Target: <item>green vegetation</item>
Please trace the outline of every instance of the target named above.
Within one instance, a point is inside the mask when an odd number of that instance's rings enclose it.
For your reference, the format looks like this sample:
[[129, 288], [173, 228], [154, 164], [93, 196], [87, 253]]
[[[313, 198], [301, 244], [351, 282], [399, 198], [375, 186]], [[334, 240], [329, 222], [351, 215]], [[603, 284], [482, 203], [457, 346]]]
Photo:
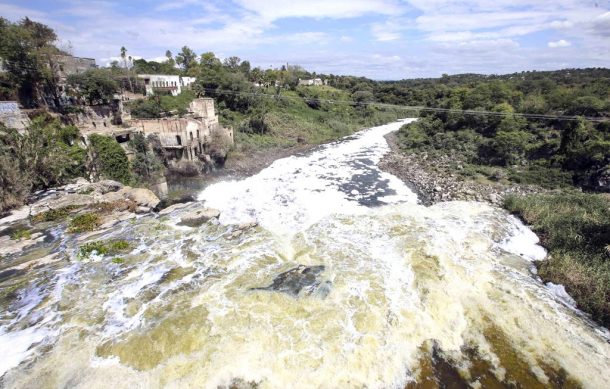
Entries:
[[152, 148], [149, 141], [141, 133], [136, 133], [128, 146], [133, 150], [134, 154], [131, 164], [132, 170], [134, 173], [137, 181], [145, 183], [153, 182], [164, 174], [164, 165]]
[[104, 69], [92, 69], [80, 74], [73, 74], [68, 76], [68, 85], [73, 88], [72, 95], [86, 100], [89, 105], [100, 104], [107, 104], [112, 101], [113, 96], [118, 89], [117, 83], [112, 76], [111, 73]]
[[542, 278], [565, 286], [569, 294], [574, 298], [581, 309], [592, 314], [593, 318], [610, 328], [610, 195], [565, 192], [557, 194], [541, 195], [533, 195], [522, 197], [510, 197], [506, 199], [505, 207], [525, 220], [542, 239], [542, 244], [550, 250], [548, 259], [539, 263], [539, 273]]
[[31, 231], [25, 228], [19, 228], [12, 233], [10, 237], [13, 240], [30, 239], [31, 237]]
[[71, 220], [69, 225], [68, 232], [75, 233], [86, 232], [94, 230], [101, 225], [101, 221], [100, 216], [96, 213], [83, 213], [85, 214], [78, 215]]
[[541, 237], [550, 254], [548, 259], [537, 264], [540, 276], [546, 281], [563, 284], [581, 309], [606, 326], [610, 324], [610, 200], [607, 195], [575, 192], [574, 186], [590, 191], [610, 192], [610, 121], [595, 122], [583, 117], [577, 120], [542, 119], [521, 117], [514, 112], [550, 115], [581, 115], [600, 118], [610, 118], [610, 69], [569, 70], [551, 72], [527, 72], [503, 76], [460, 75], [435, 79], [377, 83], [366, 79], [337, 78], [334, 85], [355, 93], [360, 90], [371, 90], [376, 100], [386, 103], [425, 106], [459, 110], [492, 111], [498, 114], [490, 115], [422, 111], [419, 120], [402, 127], [397, 134], [397, 144], [403, 152], [427, 154], [429, 162], [435, 159], [449, 160], [454, 167], [450, 173], [458, 173], [465, 179], [496, 185], [526, 184], [554, 190], [551, 194], [533, 194], [521, 197], [511, 196], [506, 199], [505, 208], [523, 218]]
[[189, 105], [196, 97], [195, 93], [190, 90], [186, 90], [177, 96], [167, 95], [161, 95], [148, 99], [136, 100], [126, 104], [134, 118], [159, 118], [169, 113], [183, 115], [187, 113]]
[[102, 177], [118, 181], [127, 184], [131, 181], [131, 175], [129, 162], [126, 154], [122, 147], [116, 142], [114, 138], [97, 134], [93, 134], [88, 138], [91, 144], [92, 156], [92, 163], [94, 170], [98, 177]]
[[71, 211], [78, 208], [78, 206], [67, 206], [60, 208], [56, 209], [52, 209], [38, 214], [32, 217], [32, 222], [36, 223], [43, 222], [47, 222], [58, 221], [64, 219], [69, 215]]
[[106, 242], [98, 241], [89, 242], [81, 246], [79, 250], [79, 257], [83, 258], [87, 257], [94, 252], [99, 255], [107, 255], [111, 256], [127, 252], [132, 248], [131, 244], [125, 240], [114, 240]]
[[86, 151], [82, 148], [76, 145], [79, 134], [76, 128], [69, 126], [62, 126], [58, 120], [46, 115], [42, 115], [33, 120], [29, 129], [22, 135], [14, 129], [7, 129], [0, 125], [0, 210], [8, 209], [21, 204], [27, 195], [32, 191], [46, 188], [64, 183], [73, 178], [84, 175]]
[[20, 100], [25, 107], [35, 107], [41, 105], [47, 106], [52, 105], [59, 106], [60, 95], [57, 86], [58, 80], [51, 70], [55, 65], [55, 56], [63, 53], [52, 44], [58, 39], [55, 32], [50, 28], [40, 23], [34, 22], [27, 18], [15, 23], [0, 17], [0, 57], [2, 61], [2, 66], [5, 71], [0, 77], [0, 100]]

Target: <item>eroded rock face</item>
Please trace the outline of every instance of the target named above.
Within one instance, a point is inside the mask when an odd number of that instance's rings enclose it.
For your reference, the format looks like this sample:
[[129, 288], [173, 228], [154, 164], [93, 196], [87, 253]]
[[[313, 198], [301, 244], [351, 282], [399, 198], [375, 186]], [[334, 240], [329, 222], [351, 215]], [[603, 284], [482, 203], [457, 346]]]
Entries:
[[285, 293], [295, 297], [306, 295], [314, 295], [324, 299], [330, 291], [331, 281], [322, 281], [322, 274], [326, 268], [323, 265], [311, 266], [300, 265], [296, 267], [278, 275], [268, 287], [253, 288], [250, 290], [256, 290], [275, 291]]
[[210, 208], [200, 208], [188, 212], [183, 215], [179, 223], [178, 224], [192, 227], [196, 227], [200, 226], [204, 223], [212, 219], [218, 218], [220, 215], [220, 211], [216, 209]]

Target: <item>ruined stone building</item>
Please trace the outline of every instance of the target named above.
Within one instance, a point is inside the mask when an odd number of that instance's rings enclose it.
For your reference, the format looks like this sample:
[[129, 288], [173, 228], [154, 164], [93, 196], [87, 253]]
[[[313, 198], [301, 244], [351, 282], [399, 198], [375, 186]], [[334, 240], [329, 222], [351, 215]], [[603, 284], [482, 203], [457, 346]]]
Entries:
[[76, 57], [68, 55], [57, 55], [53, 57], [53, 65], [55, 74], [58, 76], [60, 83], [65, 83], [68, 76], [75, 74], [82, 74], [88, 70], [97, 68], [94, 58], [88, 58]]
[[70, 114], [71, 120], [80, 130], [86, 144], [88, 137], [92, 134], [99, 134], [111, 136], [129, 152], [128, 143], [135, 133], [141, 133], [146, 136], [155, 135], [159, 138], [160, 144], [170, 159], [170, 163], [175, 164], [186, 162], [202, 162], [206, 164], [222, 164], [230, 147], [233, 143], [233, 129], [222, 127], [215, 112], [214, 100], [210, 98], [199, 98], [190, 103], [188, 114], [183, 117], [173, 117], [154, 119], [131, 119], [129, 113], [124, 110], [121, 99], [116, 99], [113, 105], [84, 106], [82, 111]]
[[194, 100], [189, 107], [189, 114], [184, 117], [178, 118], [144, 119], [131, 121], [131, 127], [147, 136], [153, 134], [158, 136], [161, 144], [172, 157], [173, 161], [191, 161], [202, 160], [209, 163], [213, 160], [217, 161], [221, 158], [223, 163], [228, 147], [234, 143], [232, 128], [223, 128], [220, 124], [214, 108], [214, 100], [210, 98], [200, 98]]
[[195, 77], [183, 77], [175, 75], [160, 75], [142, 74], [137, 77], [143, 79], [147, 96], [151, 96], [157, 93], [170, 93], [174, 96], [179, 95], [182, 91], [182, 89], [188, 87], [197, 80]]

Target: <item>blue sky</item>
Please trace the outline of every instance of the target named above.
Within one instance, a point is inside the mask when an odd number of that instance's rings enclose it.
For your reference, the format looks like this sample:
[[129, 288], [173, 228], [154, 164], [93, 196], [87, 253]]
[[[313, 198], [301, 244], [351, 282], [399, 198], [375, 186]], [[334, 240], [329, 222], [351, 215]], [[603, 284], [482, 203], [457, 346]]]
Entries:
[[238, 0], [226, 1], [178, 0], [172, 1], [142, 0], [120, 1], [40, 0], [0, 1], [0, 15], [15, 21], [25, 16], [52, 26], [61, 38], [60, 46], [71, 49], [74, 55], [95, 58], [101, 66], [117, 57], [121, 46], [125, 46], [131, 56], [152, 59], [163, 57], [168, 48], [175, 54], [185, 44], [199, 53], [212, 51], [222, 58], [236, 55], [264, 68], [285, 63], [297, 64], [316, 72], [365, 76], [377, 79], [398, 79], [470, 72], [494, 74], [525, 70], [545, 70], [572, 67], [608, 67], [610, 63], [610, 0], [347, 0]]

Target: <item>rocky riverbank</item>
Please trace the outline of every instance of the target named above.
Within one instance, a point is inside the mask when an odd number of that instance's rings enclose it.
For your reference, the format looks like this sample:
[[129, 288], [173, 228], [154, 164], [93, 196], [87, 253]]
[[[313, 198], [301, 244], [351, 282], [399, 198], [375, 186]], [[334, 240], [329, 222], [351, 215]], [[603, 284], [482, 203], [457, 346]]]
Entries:
[[129, 187], [113, 180], [104, 180], [93, 183], [79, 177], [75, 182], [64, 186], [33, 194], [26, 205], [14, 210], [0, 220], [0, 257], [11, 255], [28, 249], [46, 240], [53, 240], [49, 233], [60, 226], [64, 226], [67, 233], [97, 233], [108, 229], [118, 223], [152, 211], [161, 201], [150, 189]]
[[468, 180], [456, 173], [455, 168], [460, 165], [449, 156], [435, 157], [433, 158], [424, 153], [406, 153], [401, 151], [398, 146], [394, 134], [390, 134], [385, 137], [392, 150], [380, 161], [379, 168], [398, 177], [414, 190], [423, 204], [428, 205], [443, 201], [463, 200], [468, 201], [484, 201], [497, 205], [501, 204], [505, 196], [509, 194], [521, 194], [538, 193], [545, 190], [539, 187], [529, 185], [507, 184], [496, 182], [480, 182], [472, 180]]

